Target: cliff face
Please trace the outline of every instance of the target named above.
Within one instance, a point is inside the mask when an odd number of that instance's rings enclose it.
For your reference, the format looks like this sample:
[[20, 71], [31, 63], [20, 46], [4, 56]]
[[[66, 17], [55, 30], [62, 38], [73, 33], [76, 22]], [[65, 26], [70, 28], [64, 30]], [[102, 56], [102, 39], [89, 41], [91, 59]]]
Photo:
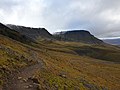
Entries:
[[10, 24], [6, 26], [8, 26], [8, 27], [17, 31], [33, 39], [42, 38], [52, 38], [52, 35], [44, 28], [34, 28], [21, 26], [11, 25]]
[[54, 35], [57, 39], [61, 40], [70, 41], [80, 42], [92, 44], [96, 44], [103, 43], [103, 41], [98, 39], [99, 38], [94, 37], [91, 33], [90, 35], [90, 32], [83, 30], [72, 30], [74, 31], [61, 32]]

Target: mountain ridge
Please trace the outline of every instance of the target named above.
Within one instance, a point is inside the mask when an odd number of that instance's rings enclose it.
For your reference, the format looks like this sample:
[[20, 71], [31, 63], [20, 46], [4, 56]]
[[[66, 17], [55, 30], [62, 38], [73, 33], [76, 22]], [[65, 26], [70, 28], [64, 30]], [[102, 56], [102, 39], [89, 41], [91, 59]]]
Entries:
[[6, 36], [15, 40], [17, 40], [24, 43], [28, 43], [32, 42], [31, 38], [29, 38], [26, 36], [14, 30], [9, 28], [3, 24], [1, 22], [0, 25], [0, 34]]
[[71, 41], [80, 42], [92, 44], [102, 44], [103, 42], [103, 41], [97, 38], [88, 31], [84, 30], [70, 30], [72, 31], [59, 32], [53, 35], [59, 40]]
[[73, 30], [69, 31], [61, 32], [55, 34], [51, 34], [44, 28], [38, 28], [28, 27], [16, 25], [8, 24], [6, 26], [10, 28], [11, 29], [13, 29], [18, 32], [22, 34], [27, 36], [28, 37], [32, 38], [34, 40], [40, 39], [41, 38], [51, 40], [55, 39], [54, 40], [66, 41], [79, 42], [91, 44], [101, 44], [105, 43], [101, 40], [97, 38], [88, 31], [86, 30]]
[[33, 39], [34, 40], [40, 38], [44, 38], [48, 39], [48, 38], [52, 39], [52, 35], [44, 28], [38, 28], [28, 27], [16, 25], [8, 24], [6, 26], [12, 29], [14, 29], [14, 30], [19, 32]]

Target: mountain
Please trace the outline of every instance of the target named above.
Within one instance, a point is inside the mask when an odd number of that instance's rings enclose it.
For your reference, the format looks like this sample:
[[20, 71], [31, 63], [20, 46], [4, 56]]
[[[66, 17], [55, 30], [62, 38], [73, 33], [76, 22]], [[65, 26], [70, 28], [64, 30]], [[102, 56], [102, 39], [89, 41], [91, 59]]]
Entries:
[[8, 24], [7, 27], [8, 27], [15, 30], [16, 31], [28, 37], [33, 39], [34, 40], [41, 38], [48, 39], [54, 39], [52, 38], [59, 40], [67, 41], [80, 42], [92, 44], [102, 44], [103, 42], [103, 41], [98, 39], [91, 34], [90, 33], [90, 32], [83, 30], [76, 30], [64, 32], [61, 32], [53, 35], [48, 32], [45, 28], [35, 28], [20, 26]]
[[103, 41], [109, 44], [116, 45], [120, 45], [120, 38], [116, 39], [104, 39]]
[[50, 39], [52, 38], [52, 35], [44, 28], [35, 28], [29, 27], [19, 26], [15, 25], [7, 24], [7, 28], [8, 27], [17, 31], [20, 33], [25, 35], [35, 40], [39, 38], [43, 38]]
[[[78, 42], [77, 37], [75, 38], [76, 42], [68, 42], [69, 40], [64, 41], [54, 40], [48, 41], [50, 40], [39, 40], [38, 43], [32, 42], [31, 44], [27, 43], [25, 45], [23, 41], [28, 42], [26, 41], [30, 39], [27, 36], [31, 37], [27, 34], [25, 35], [19, 31], [11, 29], [2, 24], [0, 24], [0, 90], [54, 90], [119, 90], [120, 88], [120, 84], [119, 86], [120, 80], [120, 48], [112, 45], [104, 44], [89, 44]], [[87, 39], [89, 37], [87, 36], [94, 37], [96, 41], [97, 41], [95, 37], [88, 32], [86, 31], [81, 31], [83, 36], [81, 36], [82, 38], [78, 35], [79, 39], [83, 39], [84, 37], [89, 41], [89, 43], [91, 39]], [[75, 35], [71, 34], [74, 36], [78, 34], [76, 32]], [[34, 35], [32, 38], [36, 38]], [[64, 40], [63, 36], [61, 39]], [[29, 34], [31, 31], [30, 29]], [[66, 32], [62, 33], [63, 34]]]
[[120, 82], [119, 77], [120, 79], [120, 49], [116, 47], [97, 45], [87, 44], [76, 42], [67, 42], [61, 41], [45, 42], [41, 41], [40, 40], [41, 44], [37, 43], [36, 45], [26, 45], [15, 40], [8, 38], [4, 35], [0, 35], [0, 90], [53, 90], [104, 90], [119, 90], [120, 86], [117, 84]]
[[58, 40], [71, 41], [75, 42], [73, 41], [77, 42], [80, 42], [92, 44], [102, 44], [103, 42], [104, 41], [100, 40], [92, 35], [91, 33], [85, 30], [73, 30], [73, 31], [59, 32], [58, 32], [55, 34], [54, 35]]
[[4, 24], [0, 23], [0, 34], [8, 37], [19, 41], [21, 42], [28, 43], [32, 41], [31, 39], [20, 33], [16, 31], [5, 26]]

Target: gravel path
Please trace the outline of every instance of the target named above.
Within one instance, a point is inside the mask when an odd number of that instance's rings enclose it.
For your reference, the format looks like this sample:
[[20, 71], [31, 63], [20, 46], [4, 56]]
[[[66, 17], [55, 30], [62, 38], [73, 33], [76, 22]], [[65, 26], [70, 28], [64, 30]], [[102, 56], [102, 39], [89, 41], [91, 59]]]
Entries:
[[10, 75], [6, 85], [4, 86], [3, 90], [38, 90], [39, 84], [39, 83], [33, 76], [37, 70], [39, 70], [43, 68], [44, 68], [44, 64], [42, 60], [40, 60], [37, 54], [33, 52], [32, 54], [32, 58], [36, 60], [38, 61], [36, 62], [39, 62], [34, 65], [28, 67], [22, 70], [18, 73], [13, 73], [15, 74]]

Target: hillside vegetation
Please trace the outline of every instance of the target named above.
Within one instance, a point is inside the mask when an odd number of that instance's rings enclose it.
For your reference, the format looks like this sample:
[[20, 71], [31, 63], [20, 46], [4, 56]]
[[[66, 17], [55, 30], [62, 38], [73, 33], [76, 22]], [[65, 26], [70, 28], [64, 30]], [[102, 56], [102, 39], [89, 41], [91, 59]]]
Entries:
[[[3, 90], [119, 90], [120, 88], [120, 48], [115, 46], [105, 44], [101, 45], [95, 44], [88, 44], [77, 42], [72, 42], [62, 41], [43, 39], [38, 39], [36, 43], [31, 41], [30, 43], [23, 43], [18, 41], [22, 37], [18, 35], [19, 39], [17, 40], [18, 39], [11, 38], [16, 34], [12, 33], [7, 34], [0, 33], [0, 89]], [[0, 29], [5, 32], [9, 32], [8, 31]], [[23, 37], [24, 41], [27, 39]]]
[[2, 84], [3, 83], [2, 79], [3, 80], [5, 75], [5, 77], [10, 74], [14, 71], [19, 70], [17, 69], [22, 68], [24, 67], [35, 63], [37, 61], [34, 61], [32, 57], [33, 51], [29, 48], [26, 47], [26, 45], [22, 44], [21, 43], [16, 41], [4, 36], [0, 35], [0, 81], [1, 79], [0, 83]]
[[[119, 77], [120, 71], [120, 67], [119, 63], [120, 55], [119, 56], [120, 49], [113, 46], [97, 46], [80, 43], [71, 42], [49, 41], [44, 40], [39, 42], [38, 44], [34, 43], [33, 42], [32, 46], [26, 45], [8, 38], [3, 36], [0, 36], [0, 42], [1, 46], [0, 50], [1, 58], [0, 64], [1, 68], [0, 67], [1, 73], [1, 85], [5, 83], [4, 81], [7, 76], [8, 75], [13, 72], [19, 70], [17, 69], [28, 67], [35, 64], [36, 62], [34, 58], [35, 58], [33, 53], [37, 53], [39, 58], [44, 62], [44, 68], [40, 70], [36, 70], [33, 76], [31, 76], [35, 78], [38, 80], [39, 88], [40, 89], [45, 90], [45, 89], [49, 90], [53, 90], [57, 89], [62, 90], [66, 89], [68, 90], [72, 90], [76, 89], [81, 90], [90, 90], [88, 89], [95, 90], [119, 90], [120, 86], [119, 84], [120, 82], [120, 75]], [[107, 53], [106, 57], [103, 58], [101, 53], [95, 51], [98, 50], [101, 52]], [[109, 54], [114, 53], [114, 55], [110, 55], [113, 59], [109, 59], [109, 56]], [[101, 56], [102, 57], [97, 58], [97, 54]], [[91, 53], [85, 53], [89, 51], [91, 51]], [[80, 50], [81, 51], [76, 51], [76, 50]]]

